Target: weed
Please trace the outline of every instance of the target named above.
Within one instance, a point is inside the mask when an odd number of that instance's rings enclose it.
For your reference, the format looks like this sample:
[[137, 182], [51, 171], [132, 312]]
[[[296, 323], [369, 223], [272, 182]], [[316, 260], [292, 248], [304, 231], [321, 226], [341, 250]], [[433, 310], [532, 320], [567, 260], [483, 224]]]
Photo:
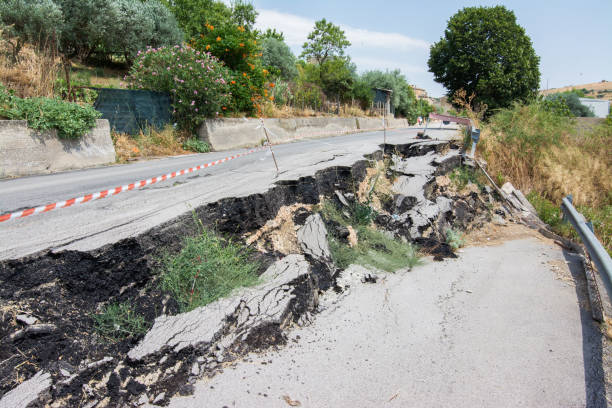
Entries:
[[148, 329], [148, 325], [143, 316], [137, 314], [129, 303], [125, 302], [123, 303], [113, 303], [104, 307], [101, 312], [92, 315], [95, 329], [99, 336], [114, 343], [132, 337], [144, 334]]
[[[527, 198], [536, 210], [540, 219], [551, 227], [552, 230], [559, 235], [570, 239], [579, 240], [579, 236], [570, 223], [564, 220], [559, 206], [533, 190], [527, 196]], [[612, 255], [612, 193], [608, 193], [608, 204], [597, 208], [590, 207], [585, 205], [578, 205], [577, 210], [584, 215], [586, 219], [592, 222], [596, 235], [608, 252]]]
[[482, 188], [483, 183], [481, 180], [481, 175], [475, 169], [468, 167], [461, 166], [455, 169], [450, 173], [449, 177], [453, 183], [454, 183], [458, 190], [461, 190], [466, 187], [469, 183], [473, 183]]
[[457, 250], [465, 245], [465, 240], [463, 234], [459, 231], [452, 229], [448, 229], [446, 232], [446, 242], [453, 250]]
[[350, 212], [346, 214], [342, 212], [330, 201], [324, 201], [319, 208], [324, 218], [329, 221], [338, 223], [344, 226], [352, 226], [356, 231], [358, 240], [355, 248], [340, 242], [335, 236], [330, 236], [329, 243], [333, 261], [339, 268], [344, 269], [351, 264], [358, 264], [379, 269], [384, 271], [391, 272], [404, 268], [415, 266], [419, 261], [415, 247], [398, 239], [393, 238], [373, 228], [371, 224], [375, 211], [367, 205], [358, 202], [353, 205]]
[[192, 137], [185, 140], [182, 145], [183, 149], [195, 152], [201, 153], [205, 153], [210, 152], [210, 146], [205, 142], [193, 137]]
[[167, 126], [161, 130], [150, 129], [146, 132], [141, 132], [137, 135], [133, 136], [112, 132], [111, 136], [114, 144], [118, 162], [124, 162], [131, 158], [142, 157], [168, 156], [188, 153], [184, 146], [185, 134], [178, 131], [174, 130], [172, 126]]
[[405, 243], [371, 227], [361, 226], [356, 229], [358, 238], [358, 242], [356, 246], [352, 248], [340, 242], [332, 236], [329, 243], [333, 261], [339, 268], [344, 269], [351, 264], [357, 264], [389, 272], [393, 272], [403, 268], [411, 268], [419, 263], [419, 259], [415, 247], [409, 243]]
[[199, 235], [184, 240], [183, 247], [179, 254], [172, 256], [166, 256], [163, 260], [163, 271], [161, 277], [161, 283], [162, 289], [170, 292], [179, 303], [182, 310], [187, 311], [206, 305], [230, 294], [235, 288], [251, 286], [258, 282], [257, 272], [260, 264], [249, 259], [250, 251], [244, 246], [229, 240], [224, 239], [203, 227], [200, 222]]

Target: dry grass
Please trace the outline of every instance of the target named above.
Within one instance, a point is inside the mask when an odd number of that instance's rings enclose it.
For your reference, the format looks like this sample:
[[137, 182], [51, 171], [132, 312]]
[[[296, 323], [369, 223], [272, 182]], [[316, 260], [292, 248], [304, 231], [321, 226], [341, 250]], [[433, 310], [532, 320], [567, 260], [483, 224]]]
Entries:
[[346, 105], [342, 105], [338, 114], [332, 114], [324, 112], [316, 111], [310, 108], [300, 108], [287, 105], [281, 106], [280, 107], [273, 103], [269, 102], [263, 105], [262, 110], [263, 116], [266, 118], [283, 118], [306, 117], [318, 117], [322, 116], [345, 117], [365, 117], [367, 116], [376, 117], [380, 116], [377, 113], [363, 110], [356, 106]]
[[[58, 57], [47, 53], [35, 51], [32, 47], [25, 45], [22, 50], [16, 62], [12, 60], [12, 56], [5, 52], [0, 52], [0, 82], [10, 89], [14, 91], [17, 96], [22, 97], [53, 97], [54, 84], [60, 69], [60, 61]], [[8, 50], [7, 44], [2, 40], [0, 40], [0, 50]]]
[[575, 204], [599, 207], [607, 202], [606, 193], [612, 191], [612, 155], [609, 147], [612, 140], [612, 130], [605, 125], [598, 126], [591, 133], [579, 134], [573, 131], [573, 123], [569, 121], [565, 125], [543, 128], [537, 124], [535, 119], [529, 117], [530, 113], [525, 109], [515, 118], [514, 131], [526, 135], [549, 132], [555, 132], [556, 141], [544, 139], [539, 140], [535, 139], [531, 142], [518, 142], [513, 139], [507, 139], [495, 125], [495, 116], [490, 124], [484, 126], [479, 151], [487, 161], [490, 172], [493, 176], [510, 181], [525, 193], [536, 191], [553, 202], [560, 202], [562, 198], [569, 194], [573, 194]]
[[357, 188], [357, 196], [360, 202], [367, 202], [375, 210], [379, 212], [383, 210], [383, 204], [381, 200], [392, 196], [392, 183], [386, 176], [386, 164], [381, 160], [376, 162], [370, 167], [366, 168], [366, 176]]
[[543, 95], [548, 95], [556, 93], [565, 92], [575, 90], [579, 90], [586, 89], [585, 95], [586, 97], [603, 99], [612, 100], [612, 82], [603, 80], [603, 81], [593, 83], [578, 85], [571, 85], [569, 86], [539, 91]]
[[118, 163], [124, 163], [135, 159], [186, 154], [193, 153], [182, 148], [182, 144], [185, 139], [185, 136], [176, 132], [172, 127], [169, 126], [160, 131], [151, 130], [150, 134], [145, 134], [141, 132], [139, 135], [133, 136], [112, 132], [112, 138], [115, 146], [116, 154], [116, 159]]

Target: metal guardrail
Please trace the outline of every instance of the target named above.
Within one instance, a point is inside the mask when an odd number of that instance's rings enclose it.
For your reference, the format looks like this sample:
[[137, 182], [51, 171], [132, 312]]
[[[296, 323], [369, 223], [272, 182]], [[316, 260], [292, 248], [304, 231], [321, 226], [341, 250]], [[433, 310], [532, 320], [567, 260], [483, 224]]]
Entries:
[[591, 259], [595, 265], [603, 281], [610, 300], [612, 300], [612, 260], [610, 256], [594, 234], [592, 224], [586, 221], [584, 216], [575, 209], [572, 202], [572, 196], [570, 195], [562, 200], [561, 208], [564, 214], [565, 219], [569, 221], [578, 233]]

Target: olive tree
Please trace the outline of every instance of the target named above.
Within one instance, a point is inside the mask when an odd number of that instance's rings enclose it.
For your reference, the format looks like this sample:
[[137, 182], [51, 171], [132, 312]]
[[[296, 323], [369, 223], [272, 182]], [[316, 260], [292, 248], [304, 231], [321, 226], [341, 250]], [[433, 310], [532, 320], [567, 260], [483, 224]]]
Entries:
[[463, 89], [468, 93], [476, 95], [475, 103], [480, 106], [485, 105], [491, 110], [510, 106], [514, 100], [527, 100], [537, 94], [540, 76], [539, 67], [539, 58], [535, 53], [530, 39], [523, 28], [517, 24], [515, 14], [503, 6], [493, 7], [470, 7], [462, 9], [450, 18], [443, 37], [436, 43], [431, 46], [428, 63], [430, 72], [434, 73], [434, 79], [446, 87], [451, 101], [458, 90]]

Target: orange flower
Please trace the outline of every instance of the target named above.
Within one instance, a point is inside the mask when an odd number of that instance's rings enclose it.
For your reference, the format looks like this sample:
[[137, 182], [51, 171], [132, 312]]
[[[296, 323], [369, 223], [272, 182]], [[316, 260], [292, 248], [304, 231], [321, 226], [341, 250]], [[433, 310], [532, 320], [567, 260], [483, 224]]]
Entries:
[[273, 83], [269, 83], [269, 87], [274, 88], [275, 86], [275, 84]]
[[214, 26], [212, 25], [209, 26], [210, 30], [214, 30]]
[[209, 50], [210, 49], [210, 45], [206, 45], [206, 50]]
[[217, 42], [221, 41], [221, 37], [219, 35], [216, 39], [216, 41], [219, 41]]
[[243, 73], [243, 77], [246, 77], [247, 75], [244, 71]]
[[222, 110], [226, 110], [226, 107], [224, 106], [223, 105]]
[[272, 102], [274, 100], [274, 96], [270, 96], [269, 98]]
[[139, 153], [140, 151], [138, 147], [135, 147], [132, 149], [134, 153]]
[[235, 84], [236, 82], [237, 81], [233, 80], [232, 79], [231, 84]]
[[246, 31], [244, 30], [246, 29], [242, 26], [238, 26], [238, 27], [237, 29], [242, 32]]
[[264, 69], [262, 71], [264, 75], [267, 75], [268, 74], [268, 70]]
[[244, 47], [244, 43], [240, 43], [239, 45], [240, 47]]
[[255, 39], [253, 42], [256, 46], [257, 43]]

